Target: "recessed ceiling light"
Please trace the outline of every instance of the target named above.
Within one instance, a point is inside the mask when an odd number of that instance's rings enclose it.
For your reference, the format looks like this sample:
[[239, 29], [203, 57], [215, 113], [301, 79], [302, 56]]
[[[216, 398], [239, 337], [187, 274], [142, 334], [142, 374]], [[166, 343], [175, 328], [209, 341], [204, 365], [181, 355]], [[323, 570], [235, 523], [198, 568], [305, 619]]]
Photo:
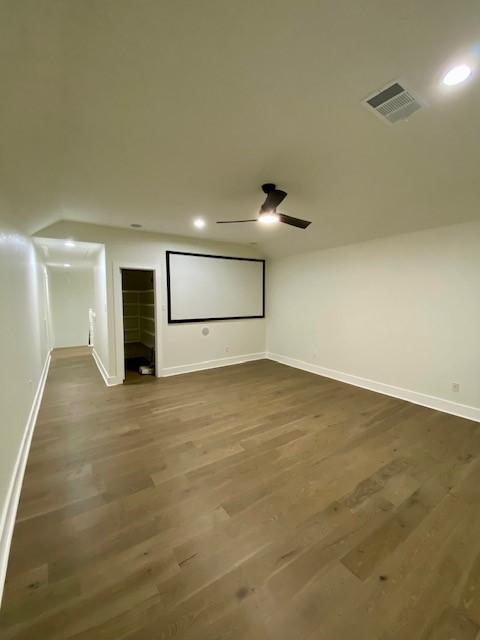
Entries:
[[129, 226], [132, 228], [142, 228], [142, 225], [137, 223], [134, 223]]
[[65, 246], [68, 247], [75, 247], [75, 242], [71, 240], [66, 240], [64, 243]]
[[71, 266], [72, 265], [68, 263], [65, 263], [62, 265], [66, 268], [70, 268]]
[[465, 64], [462, 64], [452, 68], [443, 78], [443, 83], [448, 86], [453, 86], [458, 84], [466, 80], [471, 75], [472, 71], [471, 67]]
[[204, 219], [202, 218], [196, 218], [193, 223], [196, 228], [201, 229], [205, 227], [206, 225], [206, 223]]
[[278, 214], [272, 212], [268, 213], [264, 213], [259, 216], [259, 221], [263, 224], [274, 224], [278, 222], [279, 222], [279, 218]]

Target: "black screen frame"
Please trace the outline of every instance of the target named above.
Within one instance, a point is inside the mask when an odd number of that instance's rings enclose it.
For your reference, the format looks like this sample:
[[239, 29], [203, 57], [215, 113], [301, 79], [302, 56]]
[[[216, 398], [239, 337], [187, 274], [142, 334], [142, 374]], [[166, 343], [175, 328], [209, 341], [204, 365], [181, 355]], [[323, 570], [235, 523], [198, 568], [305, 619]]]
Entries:
[[[261, 259], [209, 254], [168, 250], [166, 252], [166, 273], [167, 295], [168, 324], [180, 324], [206, 322], [224, 321], [246, 319], [258, 319], [265, 318], [265, 260]], [[179, 255], [218, 259], [257, 262], [262, 263], [262, 315], [229, 316], [223, 317], [188, 318], [176, 319], [172, 319], [171, 296], [170, 259], [170, 255]]]

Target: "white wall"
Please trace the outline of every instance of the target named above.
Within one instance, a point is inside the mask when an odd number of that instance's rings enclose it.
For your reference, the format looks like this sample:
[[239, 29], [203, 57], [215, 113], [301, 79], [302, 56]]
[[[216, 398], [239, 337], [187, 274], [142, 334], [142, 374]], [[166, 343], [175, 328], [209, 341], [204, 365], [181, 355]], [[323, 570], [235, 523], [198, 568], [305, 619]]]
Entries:
[[78, 268], [48, 267], [48, 273], [52, 324], [55, 347], [69, 347], [87, 345], [89, 332], [89, 308], [94, 308], [94, 279], [93, 268], [84, 267]]
[[[269, 293], [267, 300], [268, 333], [267, 348], [269, 352], [318, 366], [475, 407], [480, 407], [480, 223], [473, 222], [275, 260], [269, 263]], [[459, 393], [452, 391], [452, 382], [460, 383]]]
[[22, 442], [28, 426], [32, 426], [29, 416], [49, 350], [48, 319], [45, 301], [45, 270], [30, 239], [0, 217], [0, 350], [2, 361], [0, 368], [0, 405], [1, 409], [0, 428], [0, 600], [8, 550], [10, 529], [15, 515], [13, 508], [14, 479], [21, 452]]
[[63, 221], [41, 230], [38, 236], [56, 238], [72, 238], [79, 241], [98, 242], [105, 245], [109, 344], [108, 349], [108, 363], [103, 363], [112, 378], [120, 376], [122, 365], [117, 346], [124, 343], [115, 321], [115, 309], [119, 302], [114, 296], [114, 273], [119, 275], [118, 266], [158, 269], [159, 275], [157, 302], [160, 306], [161, 325], [158, 337], [158, 348], [160, 360], [160, 373], [167, 374], [179, 371], [186, 367], [208, 361], [260, 353], [265, 351], [265, 319], [255, 319], [206, 323], [210, 331], [209, 336], [203, 336], [201, 330], [204, 325], [199, 323], [176, 325], [168, 325], [166, 303], [165, 250], [173, 250], [230, 255], [242, 257], [263, 257], [254, 248], [243, 245], [237, 245], [158, 234], [126, 230], [87, 224]]
[[93, 345], [94, 349], [107, 373], [109, 369], [109, 350], [108, 327], [107, 302], [106, 267], [105, 254], [105, 248], [102, 246], [97, 255], [93, 272], [94, 278], [94, 303], [93, 307], [95, 315], [94, 328]]

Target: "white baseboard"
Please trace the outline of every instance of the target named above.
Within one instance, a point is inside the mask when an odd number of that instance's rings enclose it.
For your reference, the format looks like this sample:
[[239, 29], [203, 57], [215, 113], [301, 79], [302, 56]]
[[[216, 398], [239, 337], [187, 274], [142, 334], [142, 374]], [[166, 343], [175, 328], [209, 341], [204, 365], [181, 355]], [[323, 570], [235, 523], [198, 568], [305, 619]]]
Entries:
[[109, 375], [100, 357], [94, 348], [92, 348], [92, 355], [99, 371], [104, 381], [107, 386], [115, 386], [123, 383], [123, 380], [116, 376], [109, 376]]
[[238, 356], [234, 356], [184, 365], [164, 368], [159, 371], [158, 377], [165, 377], [198, 371], [227, 366], [263, 359], [265, 359], [266, 356], [264, 352], [248, 354]]
[[0, 527], [0, 606], [2, 600], [11, 543], [24, 475], [32, 438], [48, 374], [52, 354], [49, 352], [44, 364], [27, 421], [8, 490], [6, 501], [1, 514]]
[[475, 421], [480, 422], [480, 408], [461, 404], [438, 397], [383, 383], [321, 366], [278, 354], [267, 352], [265, 358], [312, 373], [337, 380], [342, 382], [390, 396], [450, 414]]

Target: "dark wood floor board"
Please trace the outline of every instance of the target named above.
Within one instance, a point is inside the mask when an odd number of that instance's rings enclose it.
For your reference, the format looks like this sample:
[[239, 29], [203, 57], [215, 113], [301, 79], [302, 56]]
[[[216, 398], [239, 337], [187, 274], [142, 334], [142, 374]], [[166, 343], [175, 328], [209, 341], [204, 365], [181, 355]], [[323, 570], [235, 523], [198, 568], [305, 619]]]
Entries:
[[[357, 625], [356, 637], [362, 640], [372, 637], [373, 629], [384, 640], [398, 640], [409, 637], [423, 638], [423, 634], [428, 634], [445, 608], [452, 607], [461, 616], [466, 615], [459, 610], [459, 592], [463, 587], [474, 557], [478, 550], [480, 535], [480, 521], [476, 515], [477, 505], [468, 504], [460, 495], [468, 492], [470, 484], [479, 473], [473, 466], [470, 475], [463, 479], [457, 475], [459, 499], [449, 490], [440, 500], [408, 535], [404, 536], [364, 582], [364, 587], [351, 614], [363, 623]], [[383, 526], [388, 526], [397, 515], [394, 511]], [[332, 631], [342, 636], [343, 630], [336, 628]], [[343, 629], [350, 627], [344, 622]]]
[[87, 348], [54, 352], [28, 462], [15, 528], [0, 622], [1, 640], [293, 640], [480, 640], [480, 425], [469, 421], [267, 361], [262, 361], [111, 388], [105, 386]]

